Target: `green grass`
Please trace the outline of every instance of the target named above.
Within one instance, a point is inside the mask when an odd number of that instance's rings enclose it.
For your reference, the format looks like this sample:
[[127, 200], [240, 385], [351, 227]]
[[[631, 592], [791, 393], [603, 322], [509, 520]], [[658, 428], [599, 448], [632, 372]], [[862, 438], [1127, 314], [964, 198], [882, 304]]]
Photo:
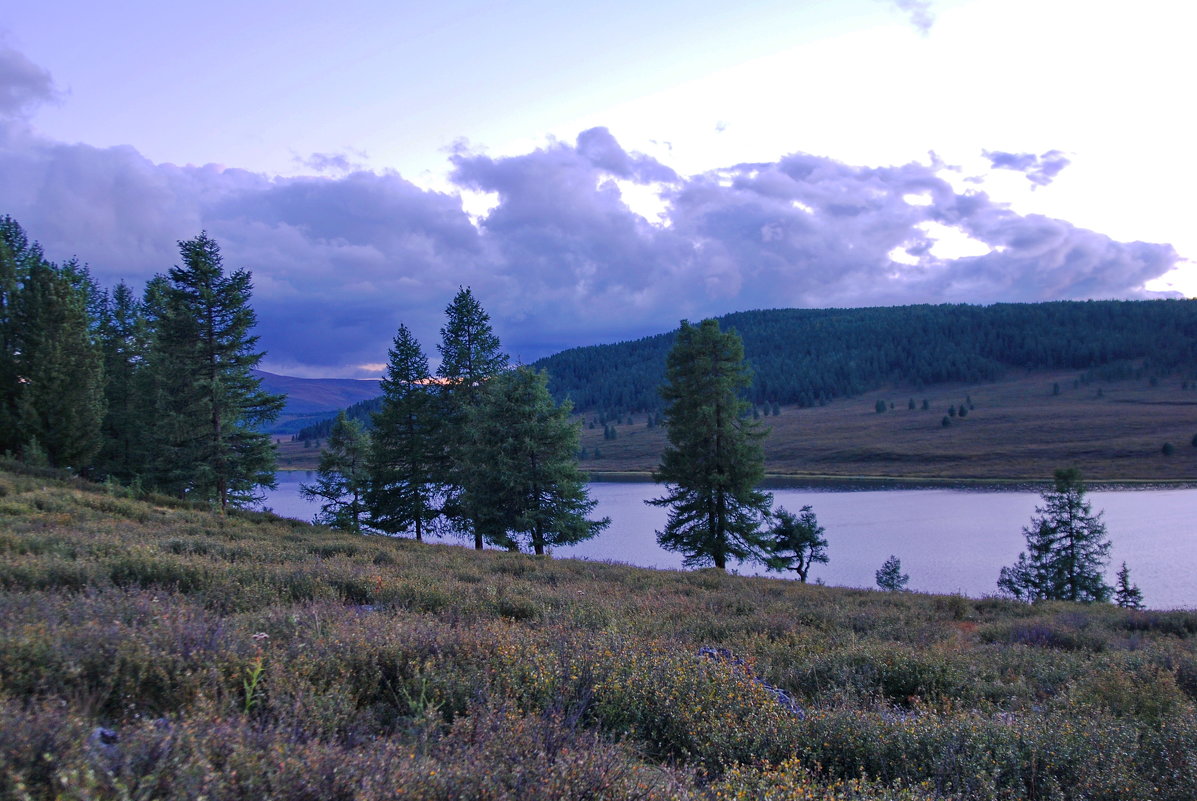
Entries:
[[[138, 499], [52, 473], [0, 473], [0, 799], [250, 798], [259, 799], [585, 799], [1190, 799], [1197, 780], [1197, 612], [1130, 612], [1107, 606], [1024, 605], [1004, 600], [847, 590], [703, 571], [663, 571], [349, 535], [257, 513], [217, 514], [162, 498]], [[805, 712], [799, 717], [777, 703], [762, 681], [786, 691]], [[702, 647], [726, 648], [744, 664], [698, 656]]]

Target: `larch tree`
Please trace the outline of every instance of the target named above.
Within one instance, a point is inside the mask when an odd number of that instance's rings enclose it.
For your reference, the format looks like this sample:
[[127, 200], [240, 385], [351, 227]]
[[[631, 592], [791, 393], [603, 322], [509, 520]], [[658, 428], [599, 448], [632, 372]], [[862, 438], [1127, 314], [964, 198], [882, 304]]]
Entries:
[[315, 484], [300, 484], [300, 494], [305, 500], [321, 502], [320, 510], [314, 519], [315, 523], [355, 533], [361, 533], [367, 513], [366, 495], [370, 477], [368, 467], [370, 439], [358, 421], [348, 419], [342, 410], [335, 420], [325, 447], [320, 454]]
[[198, 237], [179, 243], [182, 265], [171, 268], [164, 282], [146, 291], [157, 295], [153, 362], [158, 371], [155, 392], [159, 393], [159, 431], [165, 441], [154, 443], [172, 456], [166, 487], [185, 495], [215, 502], [223, 509], [258, 500], [260, 487], [275, 487], [275, 451], [269, 435], [261, 432], [258, 427], [276, 418], [284, 405], [284, 396], [265, 393], [253, 371], [265, 354], [256, 350], [258, 336], [251, 334], [257, 316], [249, 304], [252, 288], [250, 272], [241, 269], [226, 275], [217, 243], [203, 232]]
[[895, 555], [891, 555], [875, 573], [875, 580], [878, 587], [883, 590], [893, 592], [905, 590], [909, 580], [909, 575], [902, 573], [901, 561]]
[[418, 541], [422, 541], [439, 515], [438, 503], [441, 496], [439, 474], [443, 459], [439, 437], [441, 429], [435, 395], [436, 389], [430, 374], [427, 359], [420, 346], [405, 325], [401, 325], [390, 350], [387, 371], [381, 385], [383, 396], [381, 408], [374, 416], [369, 468], [370, 478], [367, 499], [371, 527], [392, 534], [411, 532]]
[[1116, 605], [1123, 608], [1138, 609], [1144, 609], [1143, 594], [1139, 587], [1131, 582], [1129, 571], [1125, 560], [1117, 574], [1117, 585], [1114, 592], [1114, 601]]
[[101, 446], [101, 428], [105, 407], [103, 363], [97, 332], [89, 310], [97, 290], [86, 269], [72, 262], [60, 267], [39, 258], [32, 260], [17, 298], [15, 317], [17, 325], [15, 365], [21, 382], [17, 401], [18, 423], [24, 448], [42, 452], [50, 465], [83, 471], [90, 467]]
[[460, 289], [446, 309], [446, 321], [440, 332], [442, 340], [438, 347], [442, 362], [438, 369], [442, 430], [441, 445], [443, 469], [440, 482], [444, 489], [444, 515], [458, 530], [473, 537], [475, 549], [481, 550], [484, 545], [484, 535], [461, 500], [468, 489], [466, 482], [471, 474], [464, 456], [470, 439], [469, 425], [474, 410], [480, 402], [485, 383], [506, 370], [509, 360], [491, 326], [489, 317], [467, 287]]
[[578, 468], [579, 424], [570, 419], [570, 404], [556, 404], [547, 388], [547, 374], [521, 366], [491, 379], [482, 391], [479, 403], [472, 409], [469, 428], [470, 436], [464, 455], [468, 473], [463, 503], [477, 530], [490, 542], [514, 550], [523, 546], [539, 556], [553, 546], [573, 544], [593, 537], [611, 522], [607, 518], [591, 520], [587, 517], [597, 503], [586, 493], [587, 476]]
[[793, 570], [801, 582], [806, 582], [811, 566], [815, 563], [826, 564], [829, 560], [827, 553], [828, 541], [823, 537], [824, 529], [818, 522], [811, 506], [804, 505], [797, 516], [783, 508], [778, 508], [774, 514], [775, 523], [769, 531], [767, 568], [776, 571]]
[[1002, 567], [998, 581], [999, 590], [1024, 601], [1063, 600], [1078, 602], [1107, 601], [1112, 592], [1103, 575], [1111, 546], [1100, 513], [1093, 514], [1080, 473], [1076, 468], [1056, 470], [1053, 489], [1042, 494], [1043, 506], [1036, 506], [1036, 515], [1023, 531], [1027, 546], [1013, 566]]
[[106, 411], [102, 427], [103, 443], [98, 464], [102, 473], [124, 482], [132, 481], [142, 470], [139, 452], [140, 433], [145, 426], [140, 414], [141, 400], [138, 396], [138, 372], [143, 365], [146, 354], [146, 333], [140, 303], [127, 284], [120, 282], [106, 298], [101, 324], [100, 338], [104, 362]]
[[653, 479], [666, 485], [666, 495], [646, 502], [669, 509], [666, 527], [656, 535], [662, 548], [683, 553], [686, 565], [711, 565], [724, 570], [729, 559], [764, 561], [768, 538], [760, 529], [768, 516], [773, 496], [756, 489], [763, 476], [763, 455], [760, 443], [766, 432], [745, 415], [748, 405], [740, 396], [752, 379], [744, 362], [743, 345], [736, 332], [721, 332], [717, 321], [709, 319], [695, 326], [683, 321], [667, 359], [666, 382], [659, 391], [667, 405], [664, 413], [668, 443]]

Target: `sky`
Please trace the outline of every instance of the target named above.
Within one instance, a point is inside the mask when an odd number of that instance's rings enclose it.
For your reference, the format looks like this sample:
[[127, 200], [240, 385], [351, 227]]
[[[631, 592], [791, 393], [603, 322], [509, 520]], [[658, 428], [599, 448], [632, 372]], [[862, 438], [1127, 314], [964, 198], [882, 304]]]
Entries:
[[673, 329], [679, 321], [756, 308], [1197, 296], [1197, 184], [1188, 35], [1197, 11], [1178, 0], [1116, 3], [1099, 0], [803, 0], [547, 2], [234, 0], [93, 2], [6, 3], [0, 18], [0, 213], [13, 215], [54, 261], [78, 256], [105, 287], [122, 280], [135, 287], [178, 263], [178, 243], [205, 230], [220, 243], [226, 268], [251, 270], [265, 369], [301, 377], [378, 376], [401, 322], [419, 337], [434, 364], [444, 309], [460, 286], [471, 286], [513, 359], [526, 362], [568, 347], [628, 339]]

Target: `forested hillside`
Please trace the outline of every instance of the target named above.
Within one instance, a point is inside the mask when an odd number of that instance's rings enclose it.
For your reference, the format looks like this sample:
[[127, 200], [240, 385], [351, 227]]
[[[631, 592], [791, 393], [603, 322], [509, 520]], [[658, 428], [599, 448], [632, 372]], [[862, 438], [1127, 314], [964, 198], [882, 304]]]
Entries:
[[[977, 382], [997, 379], [1011, 369], [1060, 369], [1092, 371], [1104, 378], [1197, 373], [1197, 300], [1071, 302], [1028, 304], [948, 305], [845, 309], [785, 309], [739, 312], [719, 318], [722, 328], [739, 332], [755, 376], [748, 398], [756, 404], [775, 403], [810, 406], [896, 384], [919, 388], [946, 382]], [[554, 396], [573, 399], [576, 409], [614, 414], [659, 409], [665, 357], [674, 340], [673, 331], [635, 341], [570, 349], [535, 362], [534, 366], [548, 371]]]

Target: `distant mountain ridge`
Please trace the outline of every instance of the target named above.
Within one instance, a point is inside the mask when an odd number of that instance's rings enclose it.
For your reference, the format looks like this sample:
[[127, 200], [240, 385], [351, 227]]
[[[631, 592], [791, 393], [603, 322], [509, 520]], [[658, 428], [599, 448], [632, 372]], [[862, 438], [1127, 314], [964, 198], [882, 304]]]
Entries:
[[273, 433], [292, 433], [307, 425], [334, 417], [338, 411], [362, 401], [382, 395], [378, 379], [299, 378], [255, 370], [253, 375], [261, 381], [262, 389], [273, 394], [285, 394], [287, 399], [284, 409], [278, 420], [269, 430]]

